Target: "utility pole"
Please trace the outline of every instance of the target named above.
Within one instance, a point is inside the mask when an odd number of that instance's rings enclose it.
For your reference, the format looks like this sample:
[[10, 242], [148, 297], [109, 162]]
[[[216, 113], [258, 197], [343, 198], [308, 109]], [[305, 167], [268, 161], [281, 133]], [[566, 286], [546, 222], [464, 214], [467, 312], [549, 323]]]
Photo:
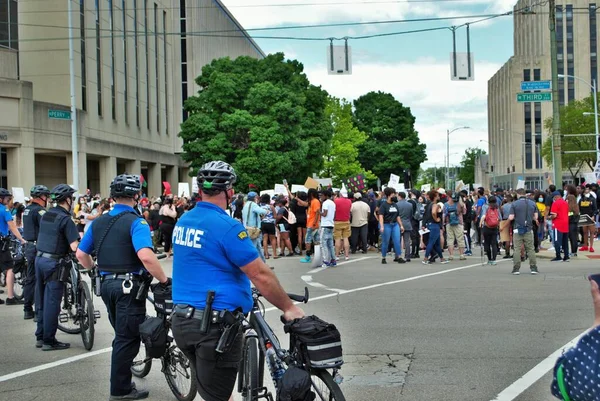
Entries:
[[554, 184], [558, 187], [562, 189], [562, 157], [561, 148], [560, 125], [560, 116], [558, 86], [557, 44], [556, 33], [556, 11], [555, 0], [549, 0], [549, 15], [551, 62], [552, 96], [553, 96], [552, 103], [553, 114], [552, 135], [553, 159]]
[[446, 168], [445, 183], [445, 187], [448, 188], [449, 178], [449, 164], [450, 166], [449, 157], [449, 139], [450, 131], [448, 128], [447, 133], [447, 143], [446, 162]]
[[69, 56], [70, 78], [70, 90], [71, 112], [72, 161], [72, 176], [73, 181], [72, 185], [78, 190], [80, 190], [79, 185], [79, 171], [78, 148], [77, 116], [75, 88], [74, 54], [74, 35], [73, 28], [72, 5], [72, 0], [67, 0], [68, 6], [69, 43]]

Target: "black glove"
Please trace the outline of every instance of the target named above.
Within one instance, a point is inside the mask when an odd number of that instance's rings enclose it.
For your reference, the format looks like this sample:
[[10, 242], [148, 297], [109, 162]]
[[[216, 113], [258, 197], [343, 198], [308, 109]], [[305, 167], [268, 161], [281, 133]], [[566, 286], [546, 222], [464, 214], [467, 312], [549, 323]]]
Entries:
[[153, 291], [157, 290], [155, 289], [163, 290], [170, 289], [170, 288], [172, 285], [172, 279], [169, 277], [167, 277], [167, 281], [164, 283], [160, 283], [153, 285]]

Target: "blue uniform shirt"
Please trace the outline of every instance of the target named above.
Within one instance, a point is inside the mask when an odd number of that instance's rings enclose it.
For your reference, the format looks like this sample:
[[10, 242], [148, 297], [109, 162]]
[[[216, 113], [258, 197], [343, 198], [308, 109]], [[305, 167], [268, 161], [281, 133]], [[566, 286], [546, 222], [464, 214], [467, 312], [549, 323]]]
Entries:
[[[153, 245], [149, 226], [145, 220], [141, 217], [131, 225], [130, 233], [133, 245], [136, 252], [144, 248], [148, 248], [153, 249]], [[88, 254], [91, 254], [94, 250], [94, 242], [92, 230], [88, 228], [87, 232], [84, 235], [79, 245], [79, 249]], [[115, 216], [125, 211], [135, 212], [133, 208], [129, 206], [121, 204], [115, 204], [114, 208], [109, 213], [110, 216]], [[90, 223], [90, 228], [93, 224], [95, 220]]]
[[1, 209], [0, 214], [0, 234], [3, 236], [7, 236], [9, 232], [8, 222], [13, 221], [13, 217], [10, 210], [9, 211], [8, 207], [4, 206], [2, 211]]
[[173, 269], [173, 300], [175, 304], [187, 304], [199, 309], [205, 308], [207, 291], [214, 290], [216, 294], [213, 306], [213, 310], [234, 310], [240, 306], [245, 313], [250, 311], [253, 303], [249, 278], [239, 269], [260, 257], [241, 222], [228, 216], [226, 212], [217, 206], [206, 202], [198, 202], [193, 210], [187, 212], [180, 218], [173, 231], [173, 248], [174, 252]]

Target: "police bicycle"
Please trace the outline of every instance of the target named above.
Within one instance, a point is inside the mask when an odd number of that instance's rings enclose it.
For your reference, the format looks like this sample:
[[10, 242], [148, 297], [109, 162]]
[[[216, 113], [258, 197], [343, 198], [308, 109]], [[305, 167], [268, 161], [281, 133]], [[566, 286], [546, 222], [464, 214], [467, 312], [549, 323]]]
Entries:
[[[13, 270], [14, 276], [14, 284], [13, 288], [14, 294], [14, 298], [21, 301], [24, 297], [23, 291], [27, 272], [27, 261], [24, 254], [24, 247], [22, 243], [15, 238], [11, 237], [10, 242], [11, 255], [14, 262]], [[6, 286], [5, 276], [3, 273], [3, 286]]]
[[[160, 358], [162, 365], [162, 371], [169, 387], [178, 401], [193, 401], [197, 392], [197, 383], [195, 373], [195, 369], [184, 354], [177, 346], [171, 332], [171, 321], [170, 310], [172, 310], [172, 300], [165, 305], [161, 305], [162, 302], [156, 302], [152, 295], [148, 293], [147, 300], [154, 305], [157, 317], [164, 319], [164, 324], [167, 331], [167, 342], [165, 352]], [[131, 369], [133, 375], [139, 378], [143, 378], [148, 375], [152, 367], [153, 358], [147, 355], [143, 342], [138, 354], [134, 360]]]
[[87, 282], [82, 279], [82, 273], [88, 273], [92, 278], [91, 282], [93, 291], [96, 292], [96, 280], [92, 279], [97, 275], [97, 269], [86, 270], [77, 262], [74, 256], [70, 256], [65, 259], [66, 267], [69, 271], [65, 275], [63, 294], [59, 316], [58, 329], [68, 334], [81, 334], [82, 339], [85, 349], [89, 351], [93, 348], [95, 333], [95, 326], [96, 320], [100, 318], [100, 311], [94, 309], [93, 299]]
[[[264, 373], [265, 361], [268, 355], [269, 370], [276, 389], [280, 386], [280, 379], [278, 369], [284, 369], [283, 363], [288, 366], [294, 365], [302, 368], [310, 373], [311, 389], [315, 394], [317, 401], [345, 401], [345, 398], [338, 384], [343, 380], [337, 368], [333, 368], [330, 374], [329, 370], [311, 368], [305, 356], [297, 350], [290, 334], [290, 345], [288, 350], [282, 348], [279, 341], [264, 318], [265, 308], [261, 300], [262, 295], [257, 288], [252, 288], [253, 306], [249, 319], [244, 319], [243, 323], [245, 334], [243, 346], [243, 355], [238, 375], [238, 390], [244, 401], [255, 401], [263, 398], [269, 401], [273, 401], [273, 396], [264, 385]], [[287, 294], [292, 300], [303, 303], [307, 303], [309, 299], [308, 288], [305, 288], [305, 296]]]

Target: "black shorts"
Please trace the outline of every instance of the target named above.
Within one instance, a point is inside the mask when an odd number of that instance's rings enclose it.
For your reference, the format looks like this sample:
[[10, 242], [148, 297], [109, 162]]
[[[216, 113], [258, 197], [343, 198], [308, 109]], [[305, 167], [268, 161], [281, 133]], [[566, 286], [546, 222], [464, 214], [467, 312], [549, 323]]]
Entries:
[[242, 358], [242, 352], [243, 334], [241, 330], [230, 350], [224, 354], [219, 354], [214, 350], [221, 335], [221, 331], [218, 325], [212, 325], [207, 334], [200, 334], [201, 321], [196, 319], [185, 319], [173, 315], [172, 325], [173, 335], [178, 346], [196, 368], [196, 375], [198, 386], [198, 392], [205, 401], [217, 401], [228, 400], [232, 393], [236, 382], [239, 365]]
[[297, 221], [295, 225], [296, 227], [297, 228], [301, 228], [306, 229], [306, 221]]
[[261, 229], [262, 233], [267, 235], [271, 235], [275, 236], [276, 235], [276, 231], [275, 224], [273, 223], [267, 223], [263, 222], [261, 225]]
[[0, 271], [4, 272], [14, 267], [14, 263], [10, 250], [6, 250], [8, 251], [0, 252]]

